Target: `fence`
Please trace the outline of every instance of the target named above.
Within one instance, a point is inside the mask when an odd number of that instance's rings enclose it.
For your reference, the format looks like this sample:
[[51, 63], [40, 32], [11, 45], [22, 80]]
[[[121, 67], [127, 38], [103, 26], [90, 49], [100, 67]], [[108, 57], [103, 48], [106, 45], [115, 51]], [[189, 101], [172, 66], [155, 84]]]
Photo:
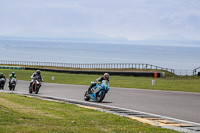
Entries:
[[200, 67], [196, 68], [193, 70], [193, 75], [197, 75], [198, 71], [196, 70], [200, 69]]
[[179, 69], [174, 69], [174, 74], [181, 76], [189, 76], [194, 75], [193, 70]]
[[0, 60], [0, 64], [13, 65], [19, 65], [36, 66], [47, 66], [58, 67], [75, 68], [80, 68], [87, 69], [85, 68], [94, 69], [149, 69], [162, 70], [167, 71], [173, 73], [176, 71], [173, 69], [166, 68], [160, 67], [153, 65], [149, 64], [135, 63], [66, 63], [48, 62], [41, 62], [23, 61], [10, 61]]

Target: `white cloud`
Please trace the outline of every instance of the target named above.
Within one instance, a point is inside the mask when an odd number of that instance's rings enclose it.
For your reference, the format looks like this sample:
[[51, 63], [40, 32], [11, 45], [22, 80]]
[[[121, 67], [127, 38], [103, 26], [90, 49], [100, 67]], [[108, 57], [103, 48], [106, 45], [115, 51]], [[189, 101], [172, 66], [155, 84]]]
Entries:
[[103, 34], [114, 37], [119, 36], [126, 37], [130, 39], [139, 39], [146, 38], [158, 34], [174, 34], [174, 33], [194, 38], [199, 38], [200, 32], [200, 1], [198, 0], [125, 0], [103, 0], [99, 1], [87, 0], [41, 0], [17, 0], [19, 1], [11, 0], [0, 1], [0, 35], [7, 34], [30, 29], [64, 33], [65, 32], [75, 31], [85, 32], [89, 31]]

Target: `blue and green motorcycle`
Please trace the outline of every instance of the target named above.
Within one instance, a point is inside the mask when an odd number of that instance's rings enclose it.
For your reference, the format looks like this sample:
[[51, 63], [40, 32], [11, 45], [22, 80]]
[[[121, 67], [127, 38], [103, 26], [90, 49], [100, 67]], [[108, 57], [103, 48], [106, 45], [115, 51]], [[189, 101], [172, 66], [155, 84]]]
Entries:
[[[88, 91], [87, 90], [84, 96], [84, 100], [86, 101], [89, 101], [91, 99], [98, 102], [102, 102], [106, 94], [110, 90], [109, 86], [109, 82], [105, 80], [103, 80], [102, 83], [98, 83], [97, 81], [96, 86], [91, 89], [92, 91], [92, 92], [90, 95]], [[91, 82], [92, 85], [94, 82]]]

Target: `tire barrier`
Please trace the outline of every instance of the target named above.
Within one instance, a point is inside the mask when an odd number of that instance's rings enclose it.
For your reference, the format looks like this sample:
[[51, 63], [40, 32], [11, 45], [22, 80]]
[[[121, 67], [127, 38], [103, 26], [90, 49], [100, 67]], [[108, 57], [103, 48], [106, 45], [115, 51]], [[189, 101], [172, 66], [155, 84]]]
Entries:
[[11, 66], [0, 66], [0, 69], [12, 69], [23, 70], [25, 68], [23, 67]]

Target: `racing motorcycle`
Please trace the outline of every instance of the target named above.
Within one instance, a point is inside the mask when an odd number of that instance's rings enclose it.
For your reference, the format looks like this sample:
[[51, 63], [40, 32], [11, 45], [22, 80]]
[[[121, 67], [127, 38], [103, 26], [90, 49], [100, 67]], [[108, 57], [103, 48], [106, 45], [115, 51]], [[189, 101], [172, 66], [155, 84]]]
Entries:
[[5, 78], [1, 78], [0, 81], [0, 89], [4, 89], [4, 87], [6, 80]]
[[15, 87], [17, 83], [17, 79], [16, 78], [12, 78], [9, 85], [9, 89], [14, 91], [15, 89]]
[[32, 94], [30, 93], [35, 92], [35, 94], [38, 94], [39, 90], [41, 86], [41, 83], [38, 79], [34, 78], [34, 82], [33, 80], [31, 87], [29, 87], [29, 93]]
[[[109, 82], [105, 80], [104, 79], [100, 85], [100, 83], [96, 83], [96, 86], [91, 89], [92, 93], [92, 94], [87, 91], [85, 92], [84, 99], [85, 101], [89, 101], [91, 99], [98, 102], [102, 102], [106, 94], [110, 90], [109, 86]], [[92, 85], [94, 82], [91, 82]]]

